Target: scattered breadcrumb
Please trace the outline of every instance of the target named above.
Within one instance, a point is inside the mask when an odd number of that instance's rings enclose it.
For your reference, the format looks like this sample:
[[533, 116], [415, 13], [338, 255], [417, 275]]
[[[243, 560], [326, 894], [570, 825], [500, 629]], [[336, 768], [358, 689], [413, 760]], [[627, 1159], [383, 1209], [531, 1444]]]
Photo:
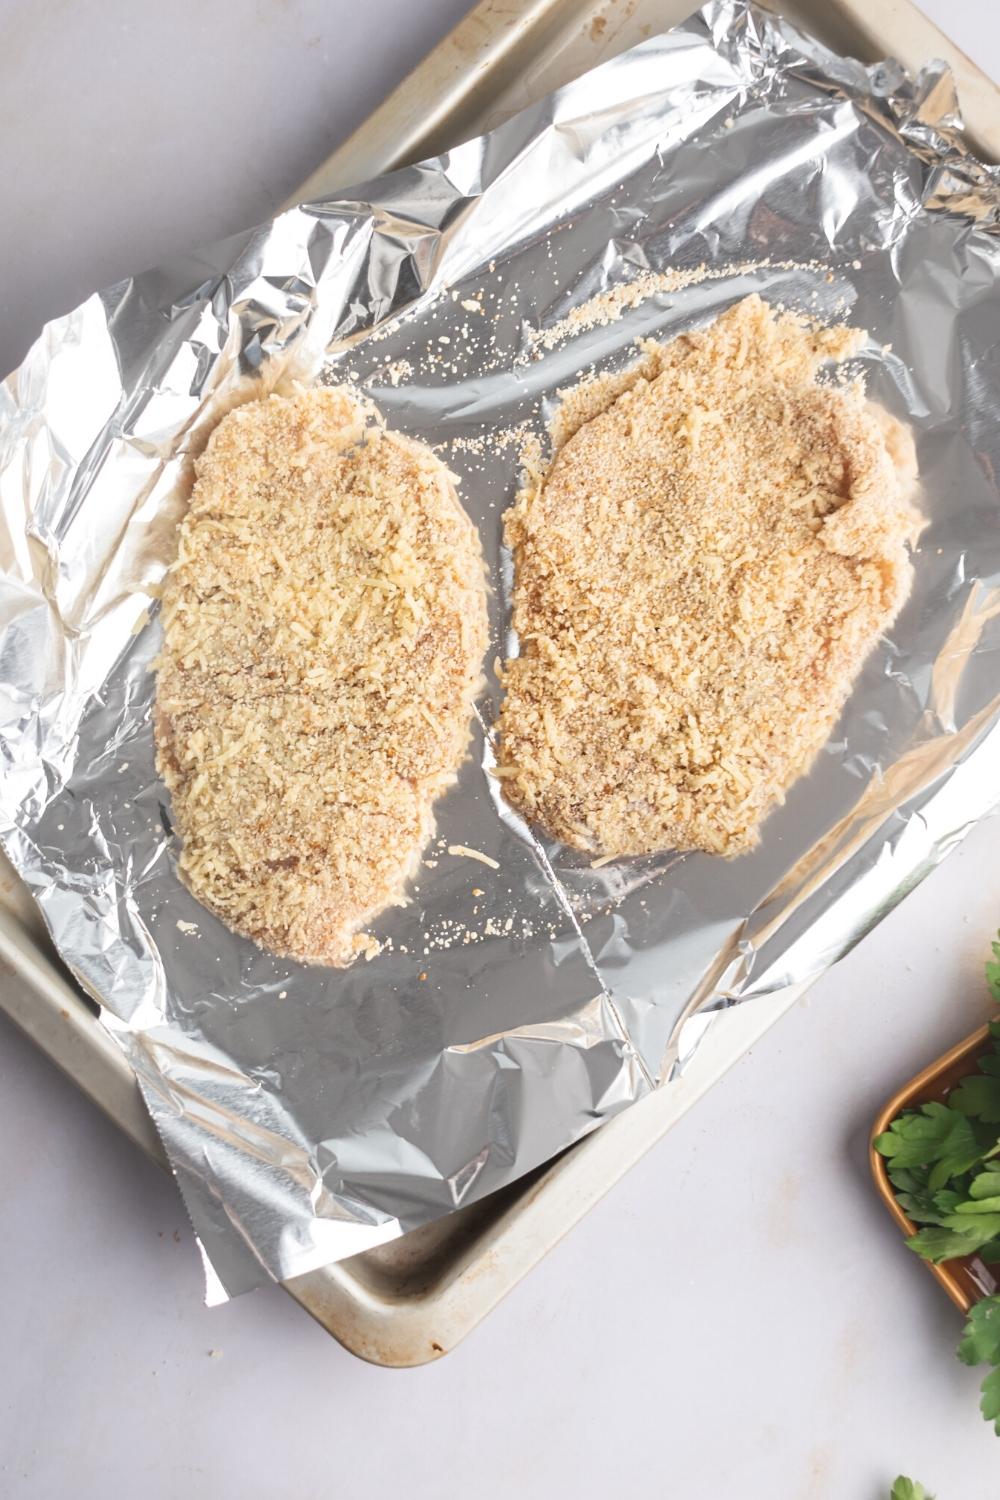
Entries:
[[510, 446], [522, 447], [528, 436], [530, 430], [525, 422], [505, 427], [493, 427], [487, 432], [470, 436], [460, 436], [450, 439], [449, 444], [450, 449], [456, 452], [467, 452], [478, 456], [501, 451]]
[[820, 364], [850, 356], [865, 338], [859, 329], [814, 327], [751, 296], [704, 328], [661, 346], [647, 343], [640, 363], [624, 375], [565, 394], [551, 467], [530, 479], [505, 523], [515, 562], [513, 622], [521, 653], [506, 663], [497, 773], [512, 804], [566, 843], [605, 858], [675, 847], [738, 854], [758, 841], [758, 826], [826, 741], [859, 667], [906, 599], [913, 576], [905, 545], [917, 536], [921, 522], [905, 496], [916, 474], [910, 433], [866, 402], [861, 384], [817, 384]]
[[777, 260], [766, 258], [712, 266], [708, 263], [659, 271], [640, 271], [626, 281], [612, 285], [571, 308], [563, 317], [552, 323], [527, 332], [524, 349], [515, 360], [515, 364], [524, 364], [542, 357], [543, 353], [593, 328], [608, 326], [619, 320], [625, 312], [656, 296], [670, 295], [694, 286], [766, 270], [772, 271], [787, 270], [822, 275], [828, 283], [836, 279], [820, 261]]
[[385, 379], [394, 387], [398, 387], [401, 382], [409, 380], [413, 374], [413, 367], [410, 361], [404, 358], [400, 358], [387, 364], [370, 379], [374, 380], [380, 376]]
[[629, 280], [611, 286], [572, 307], [566, 315], [554, 323], [528, 332], [526, 353], [519, 362], [538, 356], [538, 351], [547, 351], [589, 329], [609, 325], [618, 320], [626, 310], [634, 308], [655, 295], [673, 293], [703, 282], [758, 269], [769, 262], [759, 261], [716, 267], [702, 265], [659, 272], [650, 270], [639, 272]]
[[217, 427], [203, 456], [163, 601], [164, 648], [158, 664], [156, 719], [158, 764], [169, 790], [182, 847], [178, 867], [192, 892], [231, 927], [285, 957], [340, 965], [379, 952], [379, 943], [359, 927], [397, 899], [432, 830], [432, 804], [453, 778], [467, 747], [471, 711], [487, 640], [485, 574], [478, 536], [458, 502], [452, 477], [427, 447], [382, 429], [372, 408], [341, 387], [253, 401], [232, 412]]
[[198, 931], [198, 924], [193, 922], [177, 919], [176, 926], [178, 930], [185, 934], [193, 933]]

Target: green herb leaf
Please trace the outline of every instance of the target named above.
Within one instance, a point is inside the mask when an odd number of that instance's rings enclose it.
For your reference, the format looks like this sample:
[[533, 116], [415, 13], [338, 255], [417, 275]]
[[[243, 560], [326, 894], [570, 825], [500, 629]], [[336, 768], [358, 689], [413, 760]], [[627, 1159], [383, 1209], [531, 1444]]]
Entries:
[[966, 1077], [948, 1096], [948, 1107], [963, 1115], [991, 1123], [1000, 1122], [1000, 1078], [982, 1075]]
[[954, 1175], [952, 1168], [952, 1158], [947, 1157], [937, 1162], [931, 1167], [928, 1177], [928, 1187], [935, 1191], [941, 1189]]
[[993, 1169], [977, 1174], [969, 1184], [968, 1193], [969, 1198], [978, 1200], [1000, 1195], [1000, 1170]]
[[985, 1362], [993, 1364], [1000, 1363], [1000, 1296], [994, 1295], [983, 1299], [973, 1306], [969, 1314], [957, 1352], [960, 1360], [969, 1366]]
[[[995, 1001], [1000, 1005], [1000, 940], [994, 940], [992, 944], [993, 959], [985, 964], [986, 980]], [[1000, 939], [1000, 932], [997, 937]]]
[[[942, 1189], [932, 1193], [927, 1182], [929, 1171], [928, 1167], [901, 1168], [890, 1162], [887, 1168], [887, 1173], [901, 1207], [915, 1223], [940, 1224], [942, 1213], [953, 1212], [956, 1204], [967, 1196], [964, 1192]], [[965, 1179], [957, 1179], [961, 1184]]]
[[995, 1366], [982, 1382], [980, 1407], [984, 1418], [994, 1422], [994, 1430], [1000, 1436], [1000, 1367], [1000, 1314], [1000, 1295], [994, 1295], [983, 1299], [971, 1308], [957, 1351], [958, 1358], [968, 1366], [985, 1363]]
[[895, 1162], [890, 1160], [887, 1164], [887, 1174], [893, 1185], [901, 1191], [909, 1192], [916, 1196], [926, 1195], [930, 1203], [930, 1196], [927, 1189], [927, 1167], [910, 1168], [898, 1166]]
[[908, 1247], [923, 1258], [936, 1264], [947, 1259], [974, 1253], [972, 1242], [975, 1236], [960, 1233], [938, 1226], [928, 1226], [919, 1230], [905, 1241]]
[[982, 1384], [982, 1394], [980, 1408], [984, 1418], [994, 1422], [994, 1431], [1000, 1436], [1000, 1369], [994, 1369], [987, 1375]]
[[[905, 1242], [915, 1252], [934, 1263], [977, 1254], [989, 1265], [1000, 1264], [1000, 1019], [988, 1023], [993, 1051], [976, 1059], [978, 1072], [961, 1080], [949, 1094], [946, 1104], [930, 1103], [902, 1113], [874, 1143], [887, 1160], [887, 1173], [903, 1210], [921, 1228]], [[987, 1363], [993, 1366], [982, 1383], [980, 1409], [1000, 1437], [1000, 1293], [981, 1300], [970, 1312], [957, 1353], [967, 1365]], [[922, 1486], [901, 1475], [892, 1487], [891, 1500], [930, 1500]], [[1000, 1005], [1000, 932], [985, 971], [993, 997]]]
[[932, 1207], [928, 1207], [923, 1199], [912, 1197], [908, 1194], [897, 1192], [896, 1196], [899, 1204], [910, 1220], [919, 1225], [941, 1225], [942, 1214]]
[[933, 1193], [932, 1200], [939, 1217], [939, 1222], [946, 1222], [939, 1216], [953, 1214], [963, 1202], [969, 1201], [967, 1192], [951, 1188], [939, 1190]]
[[974, 1254], [989, 1241], [998, 1237], [998, 1229], [994, 1221], [994, 1216], [985, 1216], [981, 1219], [969, 1216], [960, 1221], [960, 1228], [945, 1226], [926, 1226], [905, 1241], [908, 1247], [923, 1258], [936, 1263], [949, 1259], [962, 1257]]
[[877, 1137], [874, 1144], [877, 1150], [892, 1161], [894, 1167], [902, 1168], [933, 1164], [928, 1183], [932, 1190], [944, 1186], [949, 1179], [968, 1170], [982, 1159], [985, 1150], [994, 1143], [982, 1141], [967, 1116], [940, 1103], [933, 1102], [922, 1105], [919, 1111], [907, 1111], [892, 1122], [888, 1131]]
[[943, 1214], [941, 1218], [943, 1227], [961, 1234], [973, 1232], [977, 1240], [976, 1248], [1000, 1234], [1000, 1212], [967, 1213], [960, 1211], [953, 1214]]
[[897, 1477], [893, 1485], [890, 1496], [890, 1500], [933, 1500], [933, 1497], [928, 1494], [922, 1484], [902, 1475]]

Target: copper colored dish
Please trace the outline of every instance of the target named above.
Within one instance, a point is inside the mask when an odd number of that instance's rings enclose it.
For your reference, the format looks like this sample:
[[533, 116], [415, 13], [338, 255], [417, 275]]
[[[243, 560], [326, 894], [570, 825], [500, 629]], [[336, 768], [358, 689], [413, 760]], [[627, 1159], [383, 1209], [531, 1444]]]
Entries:
[[[886, 1160], [874, 1148], [874, 1140], [885, 1131], [901, 1110], [930, 1102], [944, 1102], [948, 1093], [964, 1078], [975, 1072], [975, 1060], [986, 1048], [990, 1039], [989, 1027], [985, 1026], [949, 1050], [914, 1077], [888, 1101], [875, 1121], [870, 1143], [870, 1163], [876, 1185], [895, 1221], [907, 1235], [915, 1234], [917, 1227], [900, 1207], [888, 1176]], [[1000, 1268], [987, 1266], [977, 1255], [935, 1264], [925, 1261], [927, 1268], [959, 1309], [966, 1315], [974, 1303], [1000, 1290]]]

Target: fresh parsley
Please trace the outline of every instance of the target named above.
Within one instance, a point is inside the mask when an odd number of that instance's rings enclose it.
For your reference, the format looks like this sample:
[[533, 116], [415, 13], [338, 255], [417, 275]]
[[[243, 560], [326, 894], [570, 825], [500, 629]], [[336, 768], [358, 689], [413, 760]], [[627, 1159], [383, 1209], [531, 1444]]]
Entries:
[[[905, 1243], [920, 1256], [935, 1263], [975, 1254], [988, 1265], [1000, 1265], [1000, 1021], [990, 1022], [990, 1048], [976, 1060], [976, 1071], [952, 1089], [944, 1103], [932, 1102], [902, 1112], [873, 1143], [886, 1160], [888, 1175], [901, 1208], [919, 1228]], [[988, 1364], [992, 1367], [982, 1385], [981, 1412], [1000, 1436], [1000, 1294], [982, 1299], [972, 1308], [957, 1353], [966, 1365]], [[1000, 933], [986, 965], [986, 979], [994, 999], [1000, 1004]], [[891, 1500], [930, 1500], [920, 1485], [900, 1475], [892, 1489]]]
[[[976, 1061], [978, 1072], [962, 1080], [943, 1102], [931, 1102], [903, 1111], [875, 1141], [875, 1147], [887, 1160], [887, 1171], [901, 1206], [920, 1228], [907, 1242], [915, 1252], [935, 1262], [977, 1253], [985, 1261], [1000, 1259], [1000, 1024], [992, 1022], [990, 1049]], [[986, 967], [991, 990], [1000, 1002], [1000, 941], [993, 941], [993, 958]]]
[[932, 1496], [928, 1494], [923, 1485], [905, 1476], [899, 1475], [894, 1483], [890, 1495], [890, 1500], [933, 1500]]
[[980, 1408], [985, 1419], [993, 1422], [995, 1431], [1000, 1435], [1000, 1296], [993, 1295], [980, 1301], [971, 1309], [957, 1353], [960, 1360], [969, 1366], [986, 1363], [994, 1367], [983, 1381]]
[[985, 970], [987, 983], [996, 1002], [1000, 1005], [1000, 941], [993, 941], [992, 946], [992, 959], [986, 962]]
[[976, 1304], [970, 1312], [962, 1340], [958, 1348], [958, 1357], [969, 1366], [983, 1363], [1000, 1364], [1000, 1299], [991, 1296]]
[[960, 1176], [985, 1158], [991, 1147], [996, 1145], [996, 1134], [977, 1127], [973, 1111], [969, 1108], [960, 1111], [951, 1105], [954, 1090], [948, 1104], [928, 1102], [915, 1110], [907, 1110], [892, 1122], [889, 1129], [875, 1140], [876, 1148], [897, 1168], [929, 1166], [928, 1186], [931, 1190], [942, 1187], [951, 1179]]
[[[1000, 1076], [971, 1076], [960, 1083], [950, 1094], [948, 1104], [949, 1109], [971, 1119], [978, 1119], [988, 1123], [1000, 1123]], [[986, 1058], [990, 1062], [998, 1062], [999, 1058]]]

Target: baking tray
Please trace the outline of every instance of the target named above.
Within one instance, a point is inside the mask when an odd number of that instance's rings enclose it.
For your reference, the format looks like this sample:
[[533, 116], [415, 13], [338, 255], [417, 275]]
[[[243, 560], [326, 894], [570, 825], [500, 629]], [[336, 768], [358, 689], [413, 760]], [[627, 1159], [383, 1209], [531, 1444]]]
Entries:
[[[452, 1349], [587, 1211], [792, 1004], [801, 992], [799, 987], [715, 1014], [683, 1078], [626, 1111], [548, 1164], [501, 1192], [384, 1246], [285, 1283], [286, 1290], [350, 1351], [376, 1364], [417, 1366]], [[694, 7], [689, 0], [483, 0], [345, 143], [288, 200], [311, 200], [435, 152], [487, 129], [564, 82], [651, 34], [680, 22]], [[11, 971], [0, 986], [0, 1007], [123, 1131], [163, 1167], [167, 1164], [126, 1062], [53, 952], [32, 902], [6, 862], [0, 869], [0, 954]], [[983, 157], [1000, 158], [1000, 90], [906, 0], [789, 0], [776, 9], [834, 48], [869, 61], [892, 55], [914, 69], [933, 57], [944, 57], [955, 70], [972, 145]]]
[[[989, 1050], [991, 1036], [989, 1026], [984, 1026], [952, 1048], [915, 1076], [894, 1095], [880, 1113], [873, 1127], [870, 1148], [870, 1163], [876, 1186], [896, 1224], [909, 1236], [916, 1233], [917, 1227], [900, 1206], [888, 1176], [887, 1161], [875, 1148], [874, 1143], [901, 1111], [932, 1101], [943, 1102], [962, 1079], [976, 1073], [976, 1059]], [[989, 1266], [976, 1255], [937, 1264], [927, 1261], [923, 1262], [962, 1314], [967, 1314], [974, 1303], [1000, 1289], [997, 1266]]]

